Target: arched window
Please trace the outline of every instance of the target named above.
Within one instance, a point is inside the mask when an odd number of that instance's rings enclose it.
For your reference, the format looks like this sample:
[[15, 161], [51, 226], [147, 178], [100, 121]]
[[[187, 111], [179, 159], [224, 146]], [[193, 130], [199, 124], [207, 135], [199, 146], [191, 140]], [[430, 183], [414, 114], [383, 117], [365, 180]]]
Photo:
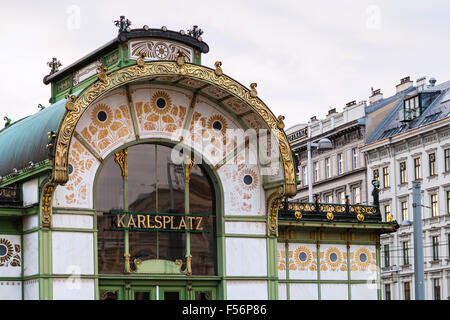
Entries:
[[[184, 219], [186, 198], [185, 197], [185, 185], [184, 166], [175, 164], [171, 160], [172, 148], [163, 145], [151, 144], [139, 144], [127, 148], [127, 162], [128, 176], [125, 184], [121, 168], [112, 155], [106, 160], [97, 178], [95, 199], [96, 203], [98, 230], [98, 260], [99, 274], [120, 274], [124, 272], [125, 232], [121, 230], [114, 230], [113, 215], [118, 212], [130, 212], [134, 214], [150, 215], [150, 219], [162, 219], [166, 216], [172, 217], [170, 221], [172, 226], [164, 228], [139, 228], [128, 231], [128, 246], [132, 262], [136, 259], [144, 261], [157, 259], [171, 261], [181, 260], [186, 263], [186, 232], [181, 228], [180, 219]], [[192, 275], [217, 275], [216, 266], [215, 207], [214, 187], [205, 170], [200, 164], [191, 170], [189, 185], [189, 215], [195, 216], [196, 223], [200, 222], [190, 234], [189, 246], [192, 257]], [[175, 226], [179, 224], [180, 230]], [[185, 222], [189, 226], [187, 218]]]

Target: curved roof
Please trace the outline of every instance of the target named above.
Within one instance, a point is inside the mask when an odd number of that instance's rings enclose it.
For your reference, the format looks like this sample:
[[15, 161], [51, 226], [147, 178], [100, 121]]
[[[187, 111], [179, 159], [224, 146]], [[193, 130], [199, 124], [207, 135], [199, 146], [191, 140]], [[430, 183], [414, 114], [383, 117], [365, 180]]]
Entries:
[[29, 161], [36, 163], [49, 158], [46, 146], [48, 142], [48, 137], [47, 133], [50, 131], [57, 131], [60, 122], [66, 110], [65, 107], [66, 100], [64, 99], [34, 114], [13, 123], [8, 127], [0, 131], [0, 175], [4, 176], [12, 172], [13, 168], [20, 170], [28, 165]]

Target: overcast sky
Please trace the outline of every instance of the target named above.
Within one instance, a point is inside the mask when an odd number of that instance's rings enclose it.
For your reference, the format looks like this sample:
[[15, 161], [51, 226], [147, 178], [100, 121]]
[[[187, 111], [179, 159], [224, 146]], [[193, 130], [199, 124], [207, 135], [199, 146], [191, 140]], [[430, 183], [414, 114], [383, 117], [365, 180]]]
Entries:
[[287, 128], [297, 123], [307, 122], [313, 115], [323, 119], [331, 106], [341, 111], [347, 102], [354, 100], [368, 100], [371, 87], [380, 88], [385, 97], [395, 94], [395, 86], [401, 78], [408, 76], [414, 81], [421, 76], [435, 77], [438, 83], [450, 80], [450, 18], [450, 2], [433, 0], [421, 1], [340, 1], [290, 1], [286, 0], [262, 1], [212, 1], [180, 1], [176, 0], [156, 1], [75, 1], [2, 1], [0, 5], [2, 35], [0, 55], [1, 74], [0, 85], [1, 106], [0, 121], [6, 115], [14, 121], [38, 111], [38, 104], [48, 105], [50, 87], [43, 84], [42, 79], [50, 71], [47, 62], [56, 57], [66, 66], [116, 37], [117, 30], [113, 22], [122, 14], [132, 21], [132, 28], [140, 28], [145, 24], [155, 29], [164, 25], [171, 30], [189, 29], [196, 23], [205, 33], [201, 36], [211, 49], [202, 59], [202, 65], [214, 67], [214, 62], [220, 60], [225, 73], [249, 88], [249, 83], [256, 82], [259, 96], [277, 116], [284, 115]]

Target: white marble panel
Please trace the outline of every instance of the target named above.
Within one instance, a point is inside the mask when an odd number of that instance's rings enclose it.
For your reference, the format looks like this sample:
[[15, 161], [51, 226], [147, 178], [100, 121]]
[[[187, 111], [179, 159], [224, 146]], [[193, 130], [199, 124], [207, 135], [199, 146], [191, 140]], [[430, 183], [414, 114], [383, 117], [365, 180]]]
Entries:
[[238, 238], [226, 238], [226, 274], [229, 276], [267, 276], [267, 260], [266, 239]]
[[[171, 86], [151, 85], [137, 85], [131, 86], [130, 91], [136, 116], [138, 129], [140, 138], [167, 138], [178, 142], [183, 132], [184, 125], [193, 96], [192, 92]], [[157, 100], [164, 101], [164, 107], [158, 107]]]
[[95, 284], [93, 279], [82, 279], [75, 277], [63, 279], [53, 279], [53, 300], [95, 300]]
[[268, 290], [266, 281], [239, 280], [229, 280], [226, 282], [227, 286], [227, 300], [268, 300]]
[[321, 300], [348, 300], [348, 285], [346, 284], [328, 284], [322, 283], [321, 286]]
[[316, 280], [318, 275], [317, 268], [317, 249], [316, 244], [298, 243], [289, 243], [289, 279], [306, 280]]
[[290, 286], [290, 300], [317, 300], [318, 298], [318, 284], [298, 283], [291, 283]]
[[95, 175], [100, 163], [82, 144], [77, 138], [73, 138], [70, 145], [69, 152], [69, 179], [67, 183], [56, 187], [53, 199], [53, 207], [59, 207], [86, 208], [93, 208], [93, 186]]
[[34, 279], [32, 280], [24, 281], [24, 300], [39, 300], [39, 281], [38, 279]]
[[278, 286], [278, 300], [286, 300], [287, 298], [287, 293], [286, 289], [287, 287], [286, 283], [279, 283]]
[[347, 249], [346, 245], [330, 244], [321, 244], [320, 249], [320, 276], [321, 280], [348, 280]]
[[350, 248], [351, 270], [351, 280], [376, 280], [377, 278], [376, 252], [376, 247], [367, 245], [352, 245]]
[[94, 257], [93, 234], [85, 232], [52, 232], [52, 242], [53, 248], [52, 252], [53, 270], [53, 274], [71, 274], [75, 273], [84, 274], [94, 274]]
[[20, 235], [0, 235], [0, 277], [20, 277], [21, 275], [22, 254], [21, 237]]
[[0, 300], [21, 300], [22, 298], [22, 282], [20, 281], [0, 281]]
[[24, 276], [28, 276], [38, 274], [38, 235], [37, 231], [32, 233], [23, 235], [23, 244]]
[[34, 204], [39, 202], [38, 195], [38, 178], [34, 178], [34, 179], [28, 181], [24, 183], [23, 183], [22, 187], [23, 199], [23, 205], [25, 206]]
[[23, 231], [27, 231], [38, 227], [38, 216], [36, 215], [30, 215], [26, 216], [23, 216], [22, 221]]
[[283, 280], [286, 279], [286, 268], [285, 247], [285, 243], [279, 242], [277, 244], [277, 262], [278, 278]]
[[363, 284], [352, 284], [351, 287], [351, 299], [354, 300], [378, 300], [377, 284], [375, 283], [368, 283], [370, 282]]
[[264, 222], [242, 222], [229, 221], [225, 222], [225, 233], [228, 234], [239, 234], [260, 235], [266, 235], [266, 223]]
[[[221, 180], [224, 192], [224, 201], [225, 215], [229, 215], [262, 216], [266, 214], [265, 205], [265, 196], [263, 186], [263, 178], [259, 166], [251, 161], [247, 162], [246, 158], [253, 158], [252, 154], [255, 155], [256, 151], [252, 148], [242, 150], [225, 164], [217, 171]], [[250, 156], [245, 155], [250, 153]]]
[[128, 104], [126, 93], [124, 88], [120, 88], [113, 91], [92, 104], [83, 114], [77, 124], [76, 128], [76, 132], [80, 134], [85, 141], [103, 158], [104, 158], [116, 148], [128, 142], [135, 140], [136, 137], [134, 131]]
[[58, 228], [72, 228], [89, 229], [93, 229], [93, 216], [89, 215], [84, 215], [64, 214], [52, 214], [52, 223], [53, 227]]

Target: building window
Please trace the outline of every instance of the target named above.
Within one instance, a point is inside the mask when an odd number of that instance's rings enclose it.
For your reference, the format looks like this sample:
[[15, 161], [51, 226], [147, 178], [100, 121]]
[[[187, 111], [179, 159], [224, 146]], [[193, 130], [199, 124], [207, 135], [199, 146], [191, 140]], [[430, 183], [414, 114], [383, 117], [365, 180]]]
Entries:
[[404, 285], [404, 299], [407, 300], [411, 300], [410, 287], [410, 282], [405, 282]]
[[445, 170], [446, 172], [450, 171], [450, 148], [444, 151], [445, 155]]
[[390, 265], [390, 261], [389, 246], [390, 245], [386, 244], [384, 246], [384, 267], [389, 267]]
[[373, 179], [378, 180], [379, 180], [379, 171], [378, 169], [374, 169], [373, 172]]
[[421, 169], [420, 158], [415, 158], [414, 161], [414, 168], [415, 176], [415, 180], [417, 180], [421, 179]]
[[390, 284], [385, 284], [385, 300], [391, 300], [391, 295]]
[[384, 167], [383, 170], [383, 186], [384, 188], [388, 188], [389, 186], [389, 167]]
[[436, 171], [435, 158], [435, 153], [431, 153], [430, 155], [429, 153], [429, 175], [432, 176], [436, 175]]
[[406, 162], [401, 162], [400, 165], [400, 183], [403, 184], [407, 182], [406, 177], [407, 179], [406, 174]]
[[302, 166], [301, 173], [302, 171], [302, 180], [303, 186], [306, 186], [308, 183], [308, 177], [307, 168], [306, 166]]
[[328, 203], [333, 203], [333, 198], [332, 194], [329, 194], [325, 196], [325, 202]]
[[343, 157], [342, 153], [338, 153], [340, 154], [337, 154], [337, 167], [338, 175], [342, 174], [343, 172]]
[[434, 217], [438, 216], [438, 203], [437, 194], [432, 194], [431, 197], [431, 213], [432, 217]]
[[330, 176], [330, 158], [326, 158], [325, 161], [325, 178], [329, 178]]
[[404, 202], [401, 202], [402, 221], [408, 220], [408, 202], [406, 201], [402, 201]]
[[438, 279], [433, 279], [434, 293], [434, 300], [441, 300], [440, 289], [440, 280]]
[[338, 200], [340, 204], [345, 204], [345, 192], [343, 191], [339, 191], [337, 195], [338, 195]]
[[357, 168], [358, 156], [358, 149], [356, 148], [352, 148], [352, 168], [353, 170]]
[[391, 214], [391, 206], [389, 205], [385, 205], [384, 207], [385, 217], [385, 221], [389, 220], [388, 219], [388, 215]]
[[313, 164], [313, 182], [317, 182], [319, 178], [318, 164], [319, 163], [315, 162]]
[[439, 258], [439, 237], [437, 236], [433, 236], [432, 239], [432, 244], [433, 256], [433, 260], [438, 260]]
[[402, 243], [403, 255], [403, 265], [409, 265], [409, 241], [405, 241]]
[[361, 190], [359, 186], [357, 187], [353, 187], [352, 190], [352, 202], [355, 204], [361, 203], [361, 199], [360, 194], [361, 194], [360, 190]]
[[450, 191], [446, 191], [447, 197], [447, 214], [450, 214]]

